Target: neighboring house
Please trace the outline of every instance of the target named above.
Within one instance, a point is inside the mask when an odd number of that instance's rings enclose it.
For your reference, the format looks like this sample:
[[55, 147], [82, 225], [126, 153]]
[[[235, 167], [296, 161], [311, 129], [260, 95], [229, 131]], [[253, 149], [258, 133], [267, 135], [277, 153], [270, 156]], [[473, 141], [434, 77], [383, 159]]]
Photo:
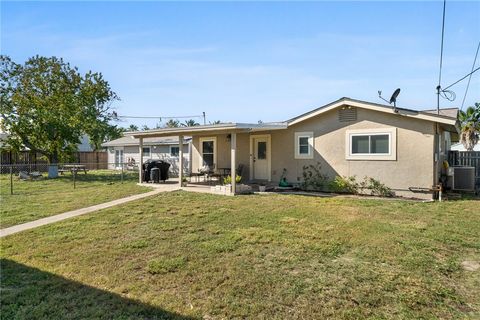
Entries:
[[[450, 150], [455, 151], [467, 151], [463, 144], [461, 143], [457, 143], [452, 145], [451, 144]], [[477, 143], [472, 151], [475, 151], [480, 152], [480, 143]]]
[[357, 176], [360, 180], [366, 176], [375, 178], [394, 190], [397, 195], [431, 198], [432, 194], [414, 194], [408, 190], [412, 187], [430, 188], [438, 183], [443, 161], [446, 157], [446, 144], [451, 132], [456, 134], [456, 110], [450, 110], [447, 116], [443, 111], [438, 115], [429, 111], [419, 111], [401, 108], [394, 109], [389, 106], [346, 98], [342, 98], [331, 103], [283, 122], [256, 124], [233, 123], [181, 128], [170, 128], [129, 133], [135, 138], [152, 139], [167, 136], [192, 136], [192, 172], [196, 172], [206, 164], [216, 168], [235, 167], [242, 163], [245, 168], [242, 175], [245, 181], [261, 181], [278, 183], [285, 169], [287, 180], [291, 183], [301, 183], [304, 165], [320, 163], [322, 167], [322, 173], [328, 175], [332, 179], [336, 176]]
[[[163, 137], [161, 138], [148, 138], [143, 140], [143, 161], [150, 159], [156, 159], [168, 161], [171, 165], [170, 169], [171, 173], [175, 175], [178, 174], [179, 150], [179, 141], [178, 137]], [[127, 164], [133, 164], [137, 165], [140, 163], [139, 140], [134, 138], [131, 136], [125, 136], [102, 144], [102, 147], [107, 147], [109, 168], [111, 169], [120, 168], [122, 163]], [[184, 171], [189, 171], [189, 152], [191, 138], [183, 139], [184, 165]]]
[[81, 152], [87, 152], [94, 151], [90, 143], [89, 136], [85, 134], [80, 138], [80, 142], [78, 145], [78, 151]]

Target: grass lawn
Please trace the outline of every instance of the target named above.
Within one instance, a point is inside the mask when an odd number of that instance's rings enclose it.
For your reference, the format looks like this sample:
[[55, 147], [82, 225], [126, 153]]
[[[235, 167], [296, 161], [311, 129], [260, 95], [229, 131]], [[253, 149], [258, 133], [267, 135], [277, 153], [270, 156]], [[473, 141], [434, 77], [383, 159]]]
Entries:
[[429, 203], [342, 198], [322, 198], [287, 195], [225, 197], [205, 194], [176, 192], [164, 193], [103, 211], [6, 237], [1, 240], [1, 317], [7, 319], [154, 319], [158, 318], [205, 319], [480, 319], [480, 268], [470, 272], [480, 260], [480, 213], [478, 201], [464, 201]]
[[131, 195], [149, 191], [149, 188], [137, 186], [138, 173], [125, 173], [123, 183], [121, 183], [121, 177], [118, 172], [103, 170], [89, 171], [87, 175], [78, 172], [75, 190], [73, 186], [72, 175], [68, 173], [56, 179], [44, 179], [33, 181], [23, 181], [15, 177], [13, 182], [14, 190], [14, 195], [10, 195], [10, 175], [0, 174], [0, 195], [1, 199], [0, 218], [0, 224], [2, 228], [38, 219], [44, 217], [117, 199]]

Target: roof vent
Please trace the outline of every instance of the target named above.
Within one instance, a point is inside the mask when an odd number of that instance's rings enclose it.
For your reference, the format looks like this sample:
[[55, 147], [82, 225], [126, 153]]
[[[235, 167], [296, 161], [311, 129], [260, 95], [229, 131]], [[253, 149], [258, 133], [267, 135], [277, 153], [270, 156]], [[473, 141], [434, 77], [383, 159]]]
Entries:
[[355, 107], [349, 106], [343, 106], [338, 112], [338, 116], [339, 122], [349, 122], [356, 121], [357, 119], [357, 110]]

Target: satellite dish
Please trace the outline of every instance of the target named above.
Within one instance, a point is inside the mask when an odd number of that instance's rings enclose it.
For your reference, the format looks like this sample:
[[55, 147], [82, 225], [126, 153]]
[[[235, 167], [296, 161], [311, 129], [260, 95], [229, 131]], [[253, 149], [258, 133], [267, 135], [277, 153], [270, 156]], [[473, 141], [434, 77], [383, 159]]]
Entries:
[[392, 95], [390, 99], [390, 104], [394, 103], [393, 104], [395, 105], [396, 104], [396, 100], [401, 90], [399, 89], [401, 88], [397, 88]]
[[382, 92], [382, 91], [379, 90], [378, 92], [379, 98], [390, 104], [393, 104], [393, 111], [396, 113], [398, 113], [398, 109], [396, 107], [396, 101], [399, 94], [401, 90], [399, 89], [401, 88], [397, 88], [392, 95], [389, 101], [387, 100], [381, 96]]

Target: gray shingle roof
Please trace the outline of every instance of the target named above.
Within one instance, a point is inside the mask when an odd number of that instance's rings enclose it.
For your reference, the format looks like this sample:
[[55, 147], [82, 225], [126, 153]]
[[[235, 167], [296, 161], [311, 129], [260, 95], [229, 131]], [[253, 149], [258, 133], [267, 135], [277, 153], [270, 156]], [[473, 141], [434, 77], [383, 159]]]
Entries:
[[[439, 114], [445, 116], [453, 118], [457, 118], [457, 116], [459, 109], [455, 107], [456, 108], [444, 108], [439, 110]], [[427, 110], [423, 110], [423, 112], [431, 113], [433, 114], [437, 114], [437, 110], [435, 109], [431, 109]]]
[[[132, 146], [139, 145], [139, 139], [135, 138], [131, 136], [126, 136], [119, 138], [102, 144], [103, 147], [122, 146]], [[178, 137], [166, 137], [158, 138], [152, 137], [154, 138], [144, 138], [143, 143], [145, 145], [175, 145], [179, 143]], [[184, 141], [185, 144], [189, 142], [192, 138], [185, 138]]]

